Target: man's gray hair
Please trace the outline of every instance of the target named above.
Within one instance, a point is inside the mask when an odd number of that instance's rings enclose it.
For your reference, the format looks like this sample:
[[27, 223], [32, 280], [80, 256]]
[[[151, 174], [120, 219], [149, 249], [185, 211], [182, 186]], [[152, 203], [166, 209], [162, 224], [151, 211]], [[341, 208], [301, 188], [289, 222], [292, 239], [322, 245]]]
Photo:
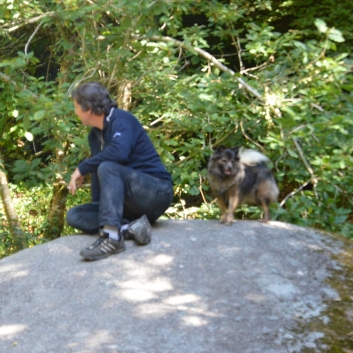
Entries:
[[89, 82], [81, 84], [76, 88], [75, 88], [72, 94], [72, 98], [80, 105], [83, 111], [92, 110], [92, 113], [99, 115], [108, 115], [112, 107], [118, 107], [117, 103], [111, 98], [109, 93], [105, 87], [101, 84], [97, 82]]

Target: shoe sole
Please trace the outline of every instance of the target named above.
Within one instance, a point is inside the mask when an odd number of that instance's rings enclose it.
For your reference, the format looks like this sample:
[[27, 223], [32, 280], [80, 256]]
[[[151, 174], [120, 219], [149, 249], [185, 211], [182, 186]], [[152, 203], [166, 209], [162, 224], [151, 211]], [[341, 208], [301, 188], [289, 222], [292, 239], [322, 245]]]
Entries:
[[94, 261], [106, 258], [112, 255], [117, 254], [122, 252], [126, 249], [124, 245], [124, 248], [121, 248], [115, 252], [105, 253], [106, 254], [92, 255], [88, 255], [84, 254], [84, 250], [83, 249], [80, 253], [80, 256], [84, 258], [86, 260], [90, 261]]
[[144, 233], [135, 234], [135, 239], [138, 244], [142, 245], [146, 245], [150, 243], [151, 242], [151, 238], [150, 234], [143, 232]]
[[[133, 224], [131, 228], [134, 235], [134, 240], [140, 245], [146, 245], [150, 243], [151, 241], [151, 234], [152, 232], [151, 227], [148, 220], [146, 216], [142, 216], [135, 224]], [[140, 225], [138, 223], [140, 220], [145, 223], [148, 227], [147, 229], [143, 229], [143, 227], [141, 227], [141, 232], [135, 232], [135, 231], [134, 227], [138, 229]]]

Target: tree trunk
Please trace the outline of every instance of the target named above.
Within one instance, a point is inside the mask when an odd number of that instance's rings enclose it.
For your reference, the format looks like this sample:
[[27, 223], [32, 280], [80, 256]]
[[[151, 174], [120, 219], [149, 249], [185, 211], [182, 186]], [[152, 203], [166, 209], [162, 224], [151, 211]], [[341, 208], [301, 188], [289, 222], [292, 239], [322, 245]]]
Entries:
[[[63, 229], [65, 217], [66, 209], [66, 201], [68, 192], [67, 185], [64, 181], [61, 175], [57, 175], [56, 180], [53, 185], [53, 193], [47, 218], [47, 225], [44, 231], [44, 237], [47, 239], [54, 239], [60, 237]], [[64, 142], [62, 151], [58, 150], [56, 152], [56, 164], [61, 164], [63, 156], [67, 153], [65, 145], [68, 143]]]
[[66, 183], [62, 182], [55, 182], [53, 186], [53, 194], [52, 198], [49, 212], [47, 220], [47, 225], [43, 236], [47, 239], [54, 239], [60, 237], [63, 229], [66, 209], [66, 202], [68, 191]]
[[14, 242], [16, 249], [14, 250], [19, 250], [26, 247], [25, 235], [21, 228], [19, 223], [17, 214], [11, 197], [10, 192], [8, 185], [8, 180], [3, 168], [3, 164], [0, 164], [0, 194], [3, 205], [5, 211], [6, 217], [8, 224], [9, 232]]
[[[49, 212], [47, 218], [47, 225], [44, 231], [44, 237], [47, 239], [54, 239], [60, 237], [61, 235], [64, 224], [66, 209], [66, 202], [68, 191], [66, 184], [63, 180], [61, 175], [58, 175], [56, 180], [53, 185], [53, 195], [51, 201]], [[59, 86], [68, 81], [68, 75], [70, 64], [68, 60], [62, 60], [60, 71], [62, 75], [59, 81]], [[62, 149], [56, 149], [56, 163], [59, 164], [61, 163], [64, 156], [67, 152], [67, 141], [62, 142]], [[60, 136], [56, 138], [60, 141]]]
[[121, 109], [125, 110], [129, 110], [131, 105], [132, 99], [132, 93], [131, 91], [132, 87], [132, 83], [130, 82], [125, 82], [119, 89], [120, 92], [119, 93], [118, 104]]

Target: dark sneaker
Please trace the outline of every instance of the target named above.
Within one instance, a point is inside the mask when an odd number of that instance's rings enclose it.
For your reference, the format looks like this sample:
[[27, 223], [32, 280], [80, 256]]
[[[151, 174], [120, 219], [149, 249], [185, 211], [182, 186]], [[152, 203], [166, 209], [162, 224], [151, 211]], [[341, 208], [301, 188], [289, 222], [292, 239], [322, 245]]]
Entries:
[[82, 250], [80, 254], [84, 259], [92, 261], [102, 259], [107, 257], [111, 255], [119, 253], [125, 250], [124, 238], [122, 236], [120, 241], [115, 240], [110, 238], [108, 233], [102, 231], [99, 236], [97, 240], [89, 247]]
[[131, 222], [128, 224], [128, 228], [122, 231], [122, 234], [125, 240], [135, 240], [138, 244], [142, 245], [146, 245], [151, 242], [152, 227], [151, 226], [146, 216], [144, 214], [142, 217], [136, 220]]

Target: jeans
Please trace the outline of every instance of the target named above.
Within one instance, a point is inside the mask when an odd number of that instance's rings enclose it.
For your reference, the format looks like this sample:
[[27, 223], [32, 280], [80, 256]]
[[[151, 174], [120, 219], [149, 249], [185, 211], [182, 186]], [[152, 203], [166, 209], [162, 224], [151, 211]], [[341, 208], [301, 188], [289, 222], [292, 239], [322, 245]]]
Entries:
[[173, 199], [174, 192], [171, 182], [146, 174], [137, 171], [114, 162], [107, 161], [100, 164], [97, 173], [100, 189], [100, 198], [98, 202], [77, 206], [71, 209], [67, 212], [66, 219], [67, 223], [71, 226], [82, 231], [87, 234], [94, 234], [98, 233], [100, 227], [107, 225], [115, 227], [119, 229], [123, 223], [127, 223], [137, 219], [144, 215], [149, 219], [150, 223], [154, 223], [164, 212], [170, 205]]

